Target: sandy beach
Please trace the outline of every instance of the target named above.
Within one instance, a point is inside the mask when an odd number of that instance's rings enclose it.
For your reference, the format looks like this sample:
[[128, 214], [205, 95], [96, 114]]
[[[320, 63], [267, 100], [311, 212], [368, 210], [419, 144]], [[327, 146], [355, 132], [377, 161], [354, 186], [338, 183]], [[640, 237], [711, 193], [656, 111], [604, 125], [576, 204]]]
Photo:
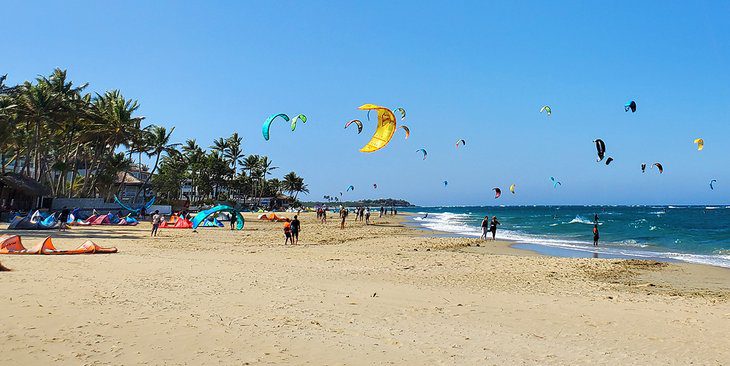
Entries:
[[119, 247], [118, 254], [66, 256], [0, 256], [0, 262], [13, 271], [0, 273], [2, 283], [0, 327], [4, 346], [0, 356], [1, 365], [61, 364], [76, 365], [217, 365], [298, 364], [325, 365], [440, 364], [450, 365], [555, 364], [677, 364], [721, 365], [730, 363], [727, 332], [730, 327], [730, 271], [716, 267], [631, 260], [554, 258], [509, 248], [509, 243], [440, 237], [403, 225], [403, 216], [377, 219], [369, 226], [349, 220], [344, 231], [334, 217], [325, 226], [316, 222], [313, 214], [304, 214], [301, 246], [283, 246], [281, 223], [260, 222], [248, 213], [245, 230], [236, 233], [227, 229], [161, 230], [160, 237], [148, 238], [149, 222], [135, 227], [82, 227], [65, 233], [28, 231], [21, 234], [27, 247], [49, 233], [58, 248], [69, 249], [90, 238], [100, 245]]

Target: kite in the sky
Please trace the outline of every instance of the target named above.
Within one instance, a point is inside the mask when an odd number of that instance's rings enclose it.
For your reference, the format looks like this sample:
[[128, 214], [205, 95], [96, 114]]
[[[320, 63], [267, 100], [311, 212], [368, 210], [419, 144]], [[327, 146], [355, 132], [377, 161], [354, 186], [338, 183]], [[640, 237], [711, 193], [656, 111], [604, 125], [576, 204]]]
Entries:
[[515, 184], [511, 184], [513, 185], [510, 185], [509, 189], [512, 194], [515, 194]]
[[556, 188], [557, 188], [558, 185], [561, 185], [562, 187], [562, 183], [558, 181], [553, 177], [551, 175], [550, 179], [553, 183], [553, 187]]
[[540, 113], [545, 112], [547, 112], [546, 113], [548, 117], [551, 116], [552, 110], [551, 112], [551, 107], [547, 105], [545, 105], [540, 109]]
[[466, 145], [466, 141], [464, 139], [460, 139], [456, 141], [456, 145], [457, 149], [461, 144], [461, 146], [465, 146]]
[[395, 109], [401, 114], [401, 120], [404, 120], [406, 117], [406, 112], [404, 108], [399, 107]]
[[656, 163], [653, 164], [653, 166], [656, 166], [659, 171], [660, 174], [663, 173], [663, 167], [661, 163], [656, 162]]
[[419, 149], [415, 151], [418, 152], [422, 152], [423, 154], [423, 160], [425, 160], [427, 156], [427, 152], [426, 150], [422, 148], [423, 149]]
[[397, 126], [396, 123], [396, 119], [393, 113], [390, 109], [384, 107], [371, 104], [366, 104], [359, 107], [362, 110], [376, 110], [378, 117], [378, 123], [376, 131], [369, 142], [364, 147], [359, 150], [362, 152], [373, 152], [383, 148], [389, 143], [392, 138]]
[[614, 159], [612, 157], [608, 157], [605, 163], [605, 165], [609, 165]]
[[346, 129], [350, 126], [349, 125], [353, 124], [353, 123], [357, 125], [358, 133], [359, 135], [362, 131], [363, 127], [363, 125], [361, 121], [357, 119], [355, 119], [350, 121], [349, 121], [346, 123], [344, 128]]
[[704, 147], [704, 141], [702, 138], [698, 138], [694, 140], [694, 143], [697, 144], [697, 149], [698, 151], [702, 151]]
[[280, 113], [282, 114], [274, 114], [267, 118], [263, 125], [262, 126], [262, 133], [265, 140], [268, 141], [270, 137], [269, 133], [270, 127], [274, 119], [278, 118], [276, 117], [280, 117], [283, 119], [288, 122], [290, 120], [288, 116], [286, 114]]
[[304, 114], [300, 114], [296, 116], [291, 120], [291, 129], [293, 132], [296, 128], [296, 126], [297, 120], [301, 120], [303, 124], [307, 122], [307, 118]]
[[497, 187], [493, 188], [493, 189], [495, 192], [495, 199], [498, 199], [501, 195], [501, 189]]
[[407, 140], [410, 135], [410, 130], [408, 126], [403, 125], [399, 126], [399, 127], [405, 131], [406, 137], [405, 137]]
[[601, 139], [595, 139], [594, 142], [596, 146], [598, 158], [598, 162], [602, 161], [604, 158], [606, 150], [605, 142]]
[[444, 180], [443, 183], [445, 187], [448, 186], [448, 181]]
[[631, 101], [626, 103], [624, 107], [626, 112], [627, 112], [630, 110], [631, 110], [633, 114], [636, 110], [637, 106], [635, 101], [631, 100]]
[[346, 190], [346, 192], [353, 190], [354, 192], [354, 188], [355, 189], [353, 185], [350, 185]]
[[377, 184], [374, 183], [373, 186], [374, 189], [377, 189]]
[[717, 181], [716, 179], [712, 179], [710, 182], [710, 187], [713, 191], [714, 189], [714, 183], [718, 182]]
[[646, 163], [642, 163], [641, 166], [642, 173], [645, 173], [646, 168], [647, 164]]

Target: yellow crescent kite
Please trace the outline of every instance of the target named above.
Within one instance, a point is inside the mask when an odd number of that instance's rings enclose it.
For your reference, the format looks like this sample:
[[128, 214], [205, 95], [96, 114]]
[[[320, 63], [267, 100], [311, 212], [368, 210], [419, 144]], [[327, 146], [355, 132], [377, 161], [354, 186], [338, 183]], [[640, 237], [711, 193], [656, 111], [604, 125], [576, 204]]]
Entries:
[[376, 110], [378, 115], [378, 123], [377, 128], [372, 138], [364, 147], [359, 150], [362, 152], [374, 152], [384, 147], [389, 143], [393, 136], [397, 127], [396, 119], [393, 113], [390, 109], [372, 104], [365, 104], [359, 107], [360, 110]]
[[704, 141], [702, 138], [698, 138], [694, 140], [694, 143], [697, 144], [697, 149], [698, 151], [702, 151], [704, 147]]

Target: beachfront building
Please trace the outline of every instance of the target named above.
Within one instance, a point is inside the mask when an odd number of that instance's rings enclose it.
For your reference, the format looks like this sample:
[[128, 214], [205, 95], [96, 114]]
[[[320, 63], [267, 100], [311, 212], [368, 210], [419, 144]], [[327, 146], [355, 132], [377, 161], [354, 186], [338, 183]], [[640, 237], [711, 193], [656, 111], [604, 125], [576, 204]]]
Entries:
[[136, 197], [140, 200], [151, 195], [151, 186], [149, 183], [145, 184], [150, 175], [146, 166], [138, 167], [134, 166], [128, 172], [117, 172], [115, 183], [116, 192], [121, 192], [117, 197], [124, 202], [128, 202], [132, 200]]
[[12, 210], [28, 211], [45, 205], [44, 197], [50, 195], [50, 189], [35, 180], [18, 173], [6, 172], [0, 176], [0, 205], [3, 211]]

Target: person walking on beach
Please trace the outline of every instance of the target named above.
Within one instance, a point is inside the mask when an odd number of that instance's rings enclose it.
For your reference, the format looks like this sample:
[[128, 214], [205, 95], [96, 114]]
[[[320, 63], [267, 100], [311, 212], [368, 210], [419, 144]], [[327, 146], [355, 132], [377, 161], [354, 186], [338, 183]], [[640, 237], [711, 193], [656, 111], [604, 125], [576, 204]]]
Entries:
[[327, 210], [325, 206], [325, 209], [322, 210], [321, 221], [322, 224], [326, 224], [327, 220]]
[[292, 243], [294, 245], [298, 244], [298, 235], [300, 231], [301, 227], [300, 221], [298, 219], [298, 215], [295, 215], [294, 218], [291, 223]]
[[492, 239], [493, 241], [496, 240], [496, 236], [497, 226], [501, 224], [497, 219], [497, 217], [495, 216], [493, 216], [492, 221], [490, 225], [490, 230], [492, 234]]
[[600, 237], [598, 228], [598, 224], [596, 223], [593, 228], [593, 245], [597, 247]]
[[285, 245], [287, 245], [287, 243], [291, 243], [293, 246], [293, 242], [291, 230], [291, 224], [289, 220], [287, 219], [284, 223], [283, 230], [284, 228], [285, 240]]
[[59, 219], [60, 224], [59, 227], [59, 231], [66, 231], [67, 227], [67, 223], [69, 216], [70, 212], [68, 208], [64, 206], [60, 214]]
[[487, 237], [489, 229], [489, 215], [485, 216], [481, 223], [482, 235], [481, 233], [480, 239], [487, 240]]
[[345, 222], [349, 212], [348, 211], [346, 208], [342, 207], [340, 211], [341, 223], [341, 229], [344, 229], [345, 227]]
[[157, 235], [157, 232], [160, 224], [162, 220], [162, 216], [160, 215], [158, 210], [155, 210], [152, 216], [152, 226], [151, 237]]
[[381, 206], [380, 211], [380, 216], [379, 216], [381, 219], [384, 213], [384, 208], [385, 207]]
[[238, 219], [236, 214], [234, 213], [231, 214], [230, 223], [230, 230], [234, 230], [235, 227]]
[[370, 212], [369, 207], [366, 207], [364, 213], [364, 214], [366, 225], [369, 225], [370, 223], [370, 217], [371, 213]]

